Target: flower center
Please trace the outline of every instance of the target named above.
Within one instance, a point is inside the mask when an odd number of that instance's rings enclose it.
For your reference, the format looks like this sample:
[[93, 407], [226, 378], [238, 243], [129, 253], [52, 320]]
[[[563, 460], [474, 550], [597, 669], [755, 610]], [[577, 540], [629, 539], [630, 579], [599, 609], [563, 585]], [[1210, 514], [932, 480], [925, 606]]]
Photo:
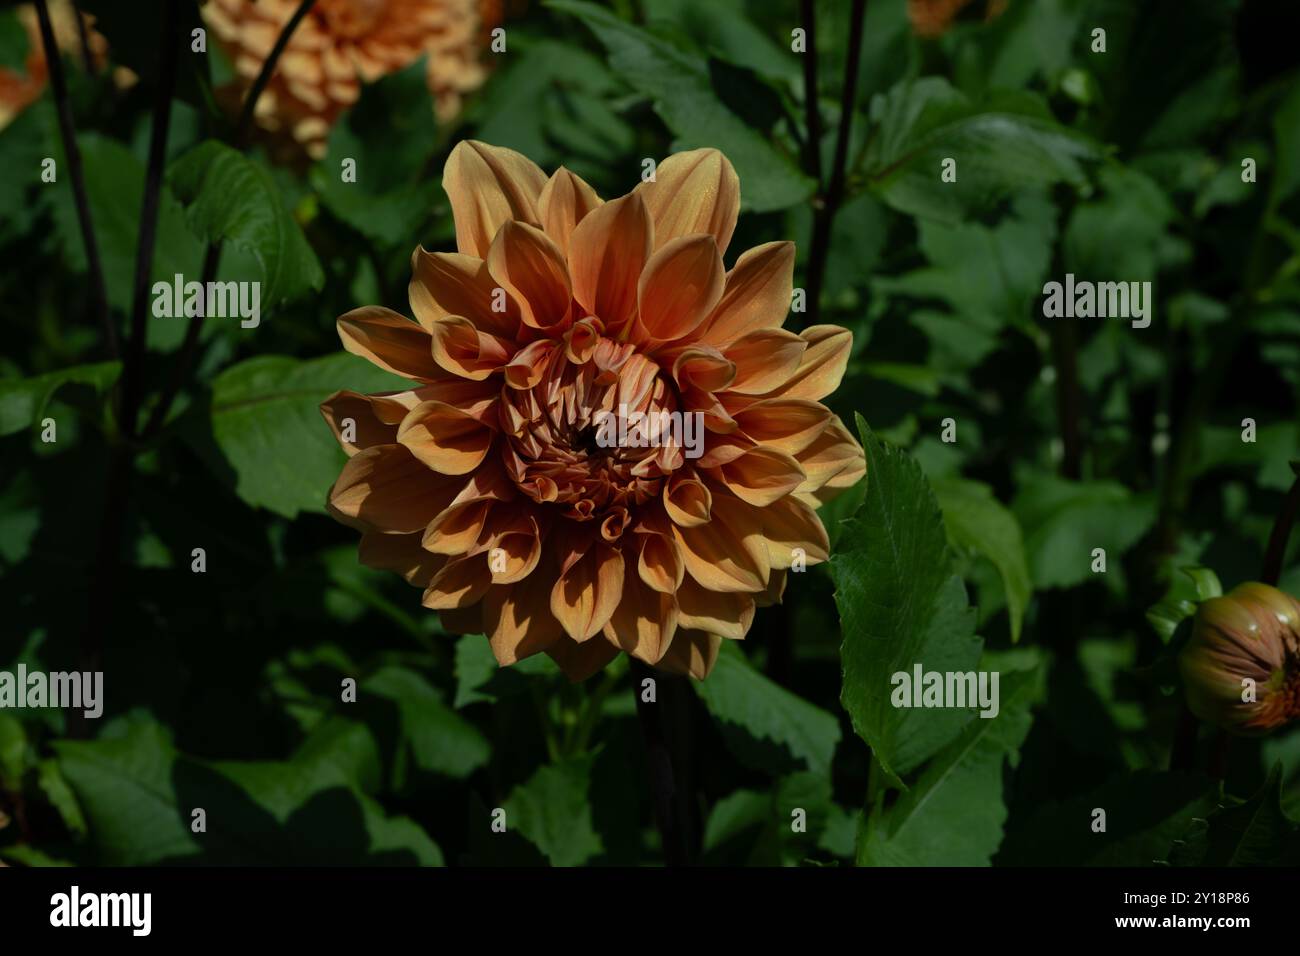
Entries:
[[572, 345], [556, 341], [533, 369], [526, 387], [506, 385], [501, 424], [508, 438], [505, 466], [517, 486], [535, 501], [557, 503], [567, 517], [582, 521], [627, 515], [636, 506], [659, 495], [663, 478], [683, 463], [682, 451], [669, 433], [652, 425], [677, 411], [678, 401], [675, 387], [654, 362], [628, 347], [603, 338], [576, 354]]

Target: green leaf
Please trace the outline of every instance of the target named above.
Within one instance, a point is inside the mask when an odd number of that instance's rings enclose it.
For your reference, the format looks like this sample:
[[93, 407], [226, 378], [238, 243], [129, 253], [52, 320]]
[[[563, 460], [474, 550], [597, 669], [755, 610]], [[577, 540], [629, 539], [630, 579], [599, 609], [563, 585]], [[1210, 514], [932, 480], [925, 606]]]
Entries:
[[348, 388], [365, 393], [404, 388], [410, 383], [347, 354], [341, 354], [305, 361], [285, 356], [263, 356], [247, 360], [223, 371], [213, 382], [211, 417], [213, 436], [237, 477], [235, 490], [246, 503], [292, 518], [300, 511], [324, 512], [326, 494], [343, 466], [344, 455], [320, 415], [319, 404], [336, 390]]
[[29, 40], [27, 32], [19, 18], [15, 9], [0, 10], [0, 68], [26, 74], [26, 60], [29, 50]]
[[[376, 803], [356, 790], [338, 766], [322, 752], [310, 748], [286, 762], [205, 762], [178, 754], [164, 728], [148, 719], [132, 719], [114, 728], [121, 733], [92, 741], [56, 741], [54, 746], [59, 768], [84, 809], [96, 863], [104, 866], [188, 862], [219, 864], [254, 861], [264, 864], [303, 865], [416, 862], [426, 865], [441, 865], [441, 852], [416, 824], [403, 817], [387, 817]], [[193, 810], [205, 810], [206, 832], [192, 832]]]
[[742, 652], [732, 642], [725, 642], [708, 680], [691, 684], [720, 727], [725, 740], [739, 759], [756, 769], [777, 772], [806, 768], [818, 774], [829, 774], [832, 756], [840, 738], [840, 730], [836, 717], [769, 680], [750, 665]]
[[790, 157], [774, 148], [768, 138], [735, 115], [715, 93], [706, 61], [680, 49], [604, 9], [583, 0], [548, 0], [547, 7], [573, 14], [585, 23], [608, 50], [611, 67], [639, 92], [651, 98], [658, 113], [675, 135], [674, 150], [682, 150], [705, 146], [717, 147], [734, 164], [742, 186], [742, 198], [747, 209], [760, 212], [787, 208], [812, 196], [815, 186]]
[[465, 635], [458, 639], [455, 652], [455, 672], [457, 687], [453, 706], [458, 709], [476, 702], [496, 702], [506, 697], [526, 692], [530, 685], [530, 679], [536, 676], [552, 677], [559, 674], [559, 669], [548, 655], [536, 654], [508, 667], [502, 667], [497, 661], [486, 638], [481, 635]]
[[588, 756], [542, 767], [527, 781], [514, 789], [504, 804], [507, 829], [518, 831], [537, 847], [554, 866], [579, 866], [600, 855], [604, 850], [601, 838], [594, 828], [590, 798], [592, 758]]
[[18, 379], [0, 379], [0, 436], [13, 434], [25, 429], [38, 426], [50, 401], [58, 391], [66, 386], [82, 386], [90, 388], [97, 397], [102, 397], [116, 382], [121, 372], [122, 365], [118, 360], [94, 364], [77, 366], [28, 378]]
[[217, 141], [204, 142], [174, 162], [167, 177], [177, 197], [186, 204], [187, 220], [195, 233], [210, 242], [220, 241], [248, 253], [257, 264], [262, 309], [267, 309], [320, 289], [325, 279], [321, 267], [300, 227], [281, 201], [280, 192], [270, 174], [255, 161]]
[[[364, 87], [357, 103], [343, 115], [330, 132], [326, 155], [311, 171], [311, 181], [328, 210], [367, 237], [392, 245], [412, 246], [417, 241], [419, 228], [441, 197], [440, 179], [421, 175], [426, 161], [436, 145], [437, 130], [427, 85], [426, 61], [422, 58], [407, 67]], [[355, 181], [344, 181], [344, 161], [354, 165]]]
[[[401, 738], [417, 768], [457, 779], [464, 779], [488, 761], [490, 745], [477, 728], [444, 704], [440, 693], [417, 673], [403, 667], [387, 666], [367, 678], [361, 685], [362, 692], [389, 699], [397, 706], [401, 725]], [[403, 782], [399, 779], [395, 785], [400, 788]]]
[[1300, 827], [1286, 815], [1282, 807], [1282, 767], [1276, 763], [1262, 788], [1248, 800], [1232, 805], [1221, 806], [1202, 820], [1194, 821], [1173, 859], [1176, 864], [1210, 867], [1275, 866], [1294, 866], [1300, 863]]
[[1075, 482], [1049, 475], [1036, 475], [1025, 481], [1013, 505], [1013, 510], [1025, 530], [1030, 569], [1036, 586], [1041, 589], [1076, 586], [1091, 577], [1094, 549], [1103, 548], [1106, 554], [1107, 575], [1122, 574], [1118, 559], [1144, 535], [1155, 520], [1155, 504], [1149, 494], [1133, 492], [1115, 481]]
[[1036, 692], [1037, 675], [1027, 670], [1001, 674], [998, 715], [973, 720], [961, 735], [927, 765], [917, 782], [886, 809], [883, 792], [868, 815], [858, 850], [858, 864], [878, 866], [988, 866], [1002, 839], [1007, 812], [1003, 797], [1003, 762], [1014, 764], [1032, 722], [1030, 707]]
[[[1057, 123], [1040, 99], [1030, 93], [998, 93], [974, 103], [939, 76], [904, 81], [871, 102], [871, 118], [877, 126], [864, 159], [871, 188], [888, 204], [907, 214], [955, 222], [965, 215], [990, 210], [998, 200], [1027, 186], [1067, 182], [1078, 187], [1086, 184], [1085, 165], [1102, 158], [1099, 146], [1085, 136]], [[945, 159], [956, 160], [956, 182], [943, 182], [940, 178]]]
[[[996, 861], [1001, 865], [1056, 866], [1151, 866], [1168, 860], [1175, 844], [1190, 828], [1194, 819], [1206, 817], [1217, 803], [1217, 787], [1205, 778], [1183, 773], [1142, 770], [1113, 779], [1087, 793], [1039, 807], [1026, 821], [1009, 829], [1005, 844]], [[1098, 830], [1102, 820], [1096, 811], [1104, 811], [1105, 831]]]
[[[85, 134], [78, 139], [85, 171], [87, 196], [103, 268], [110, 306], [125, 314], [132, 308], [134, 274], [145, 171], [143, 163], [123, 144], [95, 134]], [[161, 186], [151, 281], [173, 282], [175, 274], [198, 278], [204, 247], [187, 224], [184, 211], [166, 183]], [[68, 265], [84, 274], [88, 268], [69, 175], [63, 174], [59, 178], [51, 198], [55, 225]], [[178, 342], [184, 333], [185, 319], [153, 320], [150, 326], [165, 334], [169, 322], [172, 335], [165, 340]], [[66, 170], [66, 159], [60, 155], [59, 170]], [[151, 345], [164, 340], [151, 337]]]
[[797, 865], [818, 849], [834, 810], [829, 777], [821, 774], [805, 772], [781, 777], [769, 791], [739, 790], [716, 802], [706, 822], [703, 845], [707, 863], [759, 866]]
[[931, 483], [942, 510], [950, 544], [957, 548], [985, 555], [997, 569], [1006, 594], [1013, 642], [1019, 639], [1024, 612], [1033, 590], [1026, 559], [1020, 526], [1012, 513], [997, 501], [989, 487], [981, 483], [957, 479], [945, 479]]
[[950, 741], [971, 717], [970, 710], [899, 708], [891, 704], [891, 678], [898, 672], [910, 673], [918, 663], [927, 671], [969, 671], [977, 665], [983, 643], [974, 634], [975, 619], [960, 578], [952, 573], [943, 520], [934, 495], [917, 463], [902, 450], [881, 443], [858, 415], [858, 426], [867, 460], [867, 493], [855, 517], [846, 523], [830, 564], [842, 623], [842, 702], [857, 732], [887, 772], [899, 776], [915, 768]]

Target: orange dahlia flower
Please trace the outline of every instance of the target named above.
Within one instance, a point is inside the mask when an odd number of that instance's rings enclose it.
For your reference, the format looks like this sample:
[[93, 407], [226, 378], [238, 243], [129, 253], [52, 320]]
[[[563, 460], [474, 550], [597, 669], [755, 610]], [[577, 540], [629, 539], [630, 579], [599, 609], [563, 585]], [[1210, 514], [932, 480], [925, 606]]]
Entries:
[[[324, 155], [328, 133], [340, 115], [358, 99], [362, 85], [403, 69], [427, 53], [427, 82], [437, 114], [444, 119], [457, 114], [464, 94], [480, 87], [487, 73], [480, 59], [485, 33], [499, 15], [499, 2], [488, 0], [318, 0], [290, 37], [273, 77], [255, 107], [257, 122], [266, 132], [287, 134], [316, 159]], [[210, 0], [204, 8], [204, 17], [232, 61], [238, 78], [233, 90], [239, 101], [256, 78], [281, 32], [299, 5], [299, 0]]]
[[[824, 324], [797, 334], [781, 329], [792, 297], [793, 243], [775, 241], [744, 252], [727, 272], [722, 261], [737, 220], [740, 186], [731, 164], [715, 149], [676, 153], [659, 165], [656, 180], [608, 203], [563, 167], [550, 177], [516, 151], [465, 141], [453, 150], [442, 178], [454, 214], [458, 253], [414, 252], [409, 296], [416, 322], [379, 307], [358, 308], [337, 320], [344, 348], [414, 382], [410, 390], [369, 396], [343, 391], [326, 400], [321, 410], [350, 458], [328, 497], [331, 514], [362, 531], [360, 561], [402, 574], [455, 633], [485, 633], [501, 665], [544, 650], [575, 680], [591, 675], [622, 650], [650, 664], [702, 678], [712, 669], [722, 638], [743, 639], [759, 606], [781, 600], [788, 568], [825, 561], [829, 542], [815, 508], [865, 475], [863, 449], [820, 401], [838, 386], [850, 352], [851, 334]], [[599, 429], [616, 409], [621, 414], [690, 413], [702, 426], [703, 443], [603, 443]]]
[[[971, 4], [973, 0], [907, 0], [907, 13], [916, 34], [928, 38], [938, 37], [945, 33], [962, 10]], [[1007, 6], [1007, 0], [988, 0], [984, 17], [986, 21], [992, 20], [1004, 12]]]

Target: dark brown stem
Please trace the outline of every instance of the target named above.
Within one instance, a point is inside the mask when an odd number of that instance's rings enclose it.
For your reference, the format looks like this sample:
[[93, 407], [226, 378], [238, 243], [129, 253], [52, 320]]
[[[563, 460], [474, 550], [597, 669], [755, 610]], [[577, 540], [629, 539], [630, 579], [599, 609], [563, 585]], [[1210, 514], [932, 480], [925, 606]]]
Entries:
[[[853, 0], [851, 12], [844, 83], [842, 91], [839, 123], [829, 181], [815, 202], [813, 229], [809, 259], [807, 285], [808, 324], [815, 325], [819, 321], [821, 296], [828, 256], [830, 236], [834, 218], [843, 199], [845, 180], [845, 167], [853, 117], [858, 93], [858, 78], [866, 0]], [[815, 97], [817, 91], [813, 90], [808, 94]]]
[[[665, 861], [668, 866], [686, 866], [689, 862], [687, 824], [679, 810], [679, 801], [676, 787], [672, 754], [665, 728], [664, 703], [659, 692], [664, 690], [667, 678], [639, 660], [632, 659], [630, 670], [638, 717], [646, 750], [646, 762], [657, 827], [660, 833]], [[648, 702], [643, 699], [643, 681], [648, 678], [656, 681], [656, 702]]]
[[263, 64], [262, 68], [248, 92], [237, 123], [234, 139], [236, 147], [242, 147], [251, 128], [257, 102], [273, 75], [279, 59], [297, 26], [314, 5], [315, 0], [303, 0], [287, 22]]
[[1057, 319], [1051, 327], [1051, 341], [1056, 378], [1055, 383], [1056, 405], [1063, 446], [1061, 470], [1064, 477], [1076, 481], [1082, 478], [1082, 460], [1081, 409], [1077, 359], [1077, 328], [1067, 319]]
[[116, 329], [109, 313], [103, 268], [95, 235], [85, 182], [82, 159], [76, 139], [75, 128], [60, 53], [54, 37], [46, 0], [36, 0], [35, 4], [49, 76], [50, 84], [56, 104], [61, 134], [70, 174], [78, 219], [87, 261], [93, 320], [103, 328], [108, 352], [112, 358], [120, 357], [120, 348]]
[[1260, 580], [1266, 584], [1276, 586], [1281, 576], [1288, 542], [1300, 509], [1300, 463], [1293, 463], [1292, 468], [1297, 472], [1297, 477], [1285, 498], [1271, 532]]
[[175, 86], [179, 41], [177, 34], [177, 2], [164, 3], [160, 73], [153, 114], [148, 162], [139, 224], [129, 344], [123, 379], [123, 432], [129, 440], [135, 436], [143, 385], [143, 372], [149, 312], [150, 285], [172, 100]]
[[76, 3], [72, 2], [71, 6], [78, 31], [80, 49], [82, 54], [84, 66], [87, 74], [93, 76], [96, 71], [92, 52], [90, 47], [89, 36], [84, 17]]

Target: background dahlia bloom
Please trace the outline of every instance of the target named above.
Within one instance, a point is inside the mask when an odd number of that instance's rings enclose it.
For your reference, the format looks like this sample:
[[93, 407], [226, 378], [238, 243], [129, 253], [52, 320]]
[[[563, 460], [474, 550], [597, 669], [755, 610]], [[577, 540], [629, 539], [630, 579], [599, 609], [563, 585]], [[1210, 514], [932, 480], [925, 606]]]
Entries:
[[[915, 33], [920, 37], [932, 38], [940, 36], [946, 32], [960, 13], [974, 1], [972, 0], [907, 0], [907, 14]], [[995, 18], [1005, 11], [1009, 0], [988, 0], [983, 18], [987, 21]]]
[[[268, 132], [288, 134], [314, 158], [324, 155], [328, 132], [339, 116], [359, 99], [361, 85], [401, 70], [427, 53], [427, 83], [438, 115], [445, 120], [458, 112], [464, 94], [480, 87], [487, 72], [480, 58], [486, 34], [499, 18], [500, 0], [318, 0], [290, 37], [273, 77], [255, 107], [257, 124]], [[299, 0], [211, 0], [203, 8], [203, 16], [232, 62], [238, 78], [231, 106], [236, 106], [257, 75], [281, 32], [299, 4]]]
[[[1200, 718], [1241, 734], [1257, 734], [1270, 731], [1300, 716], [1300, 603], [1280, 589], [1254, 582], [1239, 585], [1226, 595], [1204, 601], [1198, 608], [1192, 635], [1178, 657], [1190, 709]], [[1254, 680], [1255, 702], [1243, 701], [1243, 678]]]
[[[416, 322], [380, 307], [358, 308], [337, 321], [344, 348], [414, 382], [410, 390], [373, 396], [341, 391], [323, 403], [322, 411], [350, 458], [329, 496], [330, 513], [362, 531], [360, 561], [401, 573], [456, 633], [485, 633], [501, 665], [544, 650], [576, 681], [596, 672], [622, 650], [650, 664], [703, 678], [714, 664], [722, 638], [743, 639], [757, 607], [778, 601], [799, 548], [809, 565], [826, 560], [829, 542], [815, 508], [865, 475], [863, 450], [820, 400], [837, 387], [851, 349], [850, 332], [821, 324], [796, 335], [781, 328], [792, 298], [793, 243], [775, 242], [747, 250], [727, 272], [722, 260], [736, 223], [740, 188], [732, 165], [715, 149], [674, 154], [658, 166], [657, 180], [609, 203], [563, 167], [550, 177], [517, 152], [466, 141], [452, 151], [443, 178], [455, 219], [458, 253], [415, 251], [409, 295]], [[595, 439], [600, 411], [700, 412], [705, 428], [702, 457], [687, 458], [680, 447], [603, 447]]]

